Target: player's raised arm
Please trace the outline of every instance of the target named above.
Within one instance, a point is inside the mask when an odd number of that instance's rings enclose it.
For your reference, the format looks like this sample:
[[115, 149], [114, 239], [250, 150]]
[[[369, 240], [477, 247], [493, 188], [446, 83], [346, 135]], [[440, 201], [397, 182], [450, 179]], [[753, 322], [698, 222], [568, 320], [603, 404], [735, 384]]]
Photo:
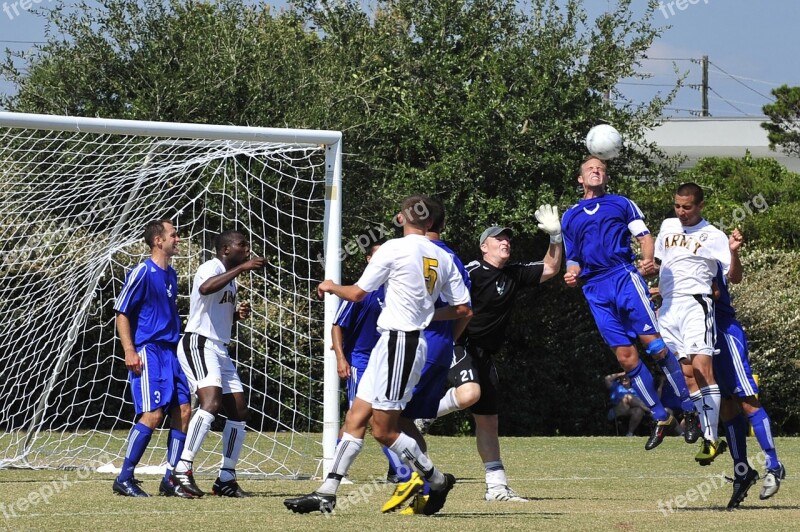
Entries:
[[728, 279], [731, 283], [736, 284], [740, 283], [743, 279], [743, 267], [739, 255], [739, 250], [743, 242], [743, 236], [739, 230], [735, 228], [729, 238], [729, 246], [731, 258], [730, 267], [727, 274]]
[[559, 218], [557, 207], [547, 204], [539, 207], [534, 214], [539, 223], [538, 227], [549, 234], [550, 238], [550, 245], [543, 261], [544, 268], [539, 283], [543, 283], [556, 275], [560, 271], [563, 253], [561, 224]]

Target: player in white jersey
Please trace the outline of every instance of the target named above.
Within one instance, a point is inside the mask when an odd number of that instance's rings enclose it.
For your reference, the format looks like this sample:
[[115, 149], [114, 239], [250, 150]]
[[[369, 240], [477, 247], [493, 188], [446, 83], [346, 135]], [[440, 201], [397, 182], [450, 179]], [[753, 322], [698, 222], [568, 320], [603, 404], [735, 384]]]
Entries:
[[[471, 315], [469, 294], [450, 254], [427, 239], [425, 235], [436, 218], [436, 202], [425, 196], [417, 195], [404, 199], [396, 221], [403, 226], [404, 237], [387, 241], [375, 254], [356, 285], [342, 286], [330, 280], [323, 281], [317, 289], [320, 297], [327, 293], [352, 301], [358, 301], [383, 284], [385, 291], [384, 309], [376, 322], [382, 336], [373, 350], [353, 404], [346, 417], [342, 437], [336, 448], [332, 468], [323, 484], [313, 493], [284, 501], [286, 507], [297, 513], [332, 512], [336, 503], [336, 492], [342, 479], [361, 450], [368, 422], [372, 417], [372, 435], [383, 445], [389, 448], [430, 483], [431, 491], [423, 513], [430, 515], [440, 511], [455, 482], [453, 475], [443, 473], [436, 468], [414, 440], [399, 429], [399, 415], [407, 404], [418, 381], [427, 356], [427, 346], [423, 331], [432, 319], [455, 319]], [[434, 305], [440, 294], [450, 306], [434, 309]]]
[[249, 303], [236, 304], [236, 277], [243, 272], [264, 268], [266, 261], [262, 258], [250, 258], [250, 244], [239, 231], [227, 230], [218, 235], [215, 240], [216, 257], [202, 264], [195, 274], [190, 300], [190, 311], [184, 335], [178, 347], [178, 357], [192, 390], [198, 396], [199, 406], [189, 424], [186, 444], [174, 471], [172, 481], [180, 485], [188, 492], [199, 497], [204, 494], [193, 479], [192, 464], [221, 406], [227, 418], [223, 433], [223, 459], [219, 474], [212, 488], [214, 495], [233, 497], [246, 497], [236, 481], [235, 467], [243, 445], [248, 408], [239, 376], [235, 366], [228, 353], [227, 346], [230, 342], [234, 320], [249, 318], [251, 311]]
[[721, 394], [714, 377], [712, 362], [716, 333], [712, 295], [712, 283], [720, 266], [726, 274], [731, 264], [731, 258], [727, 235], [702, 218], [703, 190], [696, 183], [686, 183], [677, 188], [674, 198], [674, 208], [677, 218], [668, 218], [663, 222], [656, 241], [655, 258], [660, 261], [660, 275], [659, 288], [663, 301], [659, 316], [659, 324], [664, 340], [672, 351], [678, 354], [683, 365], [690, 396], [699, 412], [703, 437], [700, 450], [694, 459], [701, 465], [708, 465], [727, 448], [725, 441], [718, 438], [718, 428]]

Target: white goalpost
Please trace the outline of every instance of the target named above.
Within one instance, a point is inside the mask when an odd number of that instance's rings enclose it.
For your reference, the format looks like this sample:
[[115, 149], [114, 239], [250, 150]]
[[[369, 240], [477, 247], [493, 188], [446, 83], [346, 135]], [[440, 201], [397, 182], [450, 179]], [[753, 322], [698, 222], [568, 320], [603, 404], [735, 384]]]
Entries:
[[[127, 435], [134, 422], [123, 352], [115, 335], [113, 304], [128, 270], [150, 254], [143, 240], [143, 226], [152, 219], [170, 218], [181, 236], [180, 254], [172, 259], [179, 276], [179, 307], [185, 325], [192, 279], [198, 265], [212, 256], [214, 235], [225, 229], [239, 229], [249, 237], [253, 254], [267, 258], [268, 268], [239, 276], [239, 300], [252, 303], [252, 318], [238, 323], [229, 352], [238, 366], [250, 408], [248, 431], [238, 471], [240, 475], [279, 475], [301, 479], [329, 469], [338, 433], [340, 395], [335, 356], [328, 348], [336, 298], [317, 299], [315, 285], [326, 277], [340, 281], [342, 135], [335, 131], [224, 126], [68, 117], [0, 112], [0, 429], [0, 467], [112, 469], [121, 465]], [[194, 466], [197, 474], [214, 473], [220, 462], [221, 433], [216, 430], [210, 434]], [[156, 432], [141, 463], [156, 470], [164, 463], [168, 428]], [[222, 414], [213, 428], [221, 427]]]

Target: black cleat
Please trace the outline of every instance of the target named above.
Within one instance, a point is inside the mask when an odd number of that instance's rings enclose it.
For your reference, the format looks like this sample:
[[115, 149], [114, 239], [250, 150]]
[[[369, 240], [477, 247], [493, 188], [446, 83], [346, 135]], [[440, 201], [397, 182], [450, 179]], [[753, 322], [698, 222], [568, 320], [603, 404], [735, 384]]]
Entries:
[[444, 487], [438, 490], [431, 488], [428, 500], [423, 510], [424, 515], [433, 515], [443, 508], [446, 501], [447, 496], [454, 486], [456, 481], [455, 477], [449, 473], [445, 473], [445, 483]]
[[645, 445], [645, 450], [651, 450], [661, 444], [669, 429], [671, 429], [676, 422], [673, 416], [669, 414], [668, 418], [662, 421], [658, 421], [654, 426], [652, 432]]
[[251, 496], [242, 490], [235, 478], [229, 481], [222, 481], [218, 476], [212, 487], [212, 492], [214, 495], [234, 498], [246, 498]]
[[759, 478], [758, 472], [750, 467], [744, 476], [740, 477], [737, 476], [733, 481], [733, 494], [727, 506], [728, 511], [739, 507], [739, 505], [746, 497], [750, 488], [756, 483]]
[[159, 494], [163, 496], [172, 497], [177, 497], [187, 499], [193, 499], [196, 497], [189, 493], [182, 488], [181, 485], [174, 483], [166, 478], [162, 478], [159, 488]]
[[205, 494], [196, 483], [194, 479], [192, 469], [185, 472], [177, 472], [173, 471], [170, 476], [169, 482], [173, 485], [178, 485], [187, 493], [195, 497], [201, 497]]
[[121, 496], [138, 497], [150, 497], [147, 493], [142, 490], [139, 486], [141, 482], [134, 478], [123, 481], [119, 481], [116, 477], [113, 484], [113, 492]]
[[693, 444], [702, 436], [702, 431], [700, 425], [699, 417], [697, 412], [687, 412], [684, 418], [685, 422], [684, 437], [686, 443]]
[[336, 496], [319, 494], [315, 491], [310, 494], [290, 499], [284, 499], [284, 505], [289, 509], [296, 513], [310, 513], [318, 511], [322, 513], [332, 513], [336, 504]]

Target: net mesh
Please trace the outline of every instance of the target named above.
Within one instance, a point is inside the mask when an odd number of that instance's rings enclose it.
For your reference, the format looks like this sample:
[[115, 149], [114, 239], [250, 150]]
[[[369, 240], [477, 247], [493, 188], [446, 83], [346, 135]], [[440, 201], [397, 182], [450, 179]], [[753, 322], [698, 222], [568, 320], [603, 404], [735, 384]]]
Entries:
[[[128, 270], [150, 255], [142, 237], [144, 224], [151, 219], [170, 218], [181, 234], [180, 254], [171, 262], [179, 277], [179, 307], [185, 325], [193, 274], [200, 263], [211, 258], [214, 235], [225, 229], [238, 229], [248, 235], [254, 255], [267, 257], [268, 268], [239, 275], [239, 300], [252, 303], [253, 316], [239, 323], [229, 350], [240, 372], [250, 409], [247, 435], [238, 470], [242, 473], [300, 476], [312, 472], [321, 450], [318, 434], [322, 426], [322, 338], [324, 310], [313, 289], [323, 277], [323, 226], [325, 210], [325, 146], [269, 142], [215, 141], [0, 128], [0, 387], [0, 467], [120, 467], [134, 416], [122, 349], [115, 335], [113, 304]], [[220, 461], [220, 437], [225, 415], [219, 415], [195, 463], [195, 472], [216, 471]], [[157, 466], [165, 461], [168, 428], [156, 432], [141, 463]]]

